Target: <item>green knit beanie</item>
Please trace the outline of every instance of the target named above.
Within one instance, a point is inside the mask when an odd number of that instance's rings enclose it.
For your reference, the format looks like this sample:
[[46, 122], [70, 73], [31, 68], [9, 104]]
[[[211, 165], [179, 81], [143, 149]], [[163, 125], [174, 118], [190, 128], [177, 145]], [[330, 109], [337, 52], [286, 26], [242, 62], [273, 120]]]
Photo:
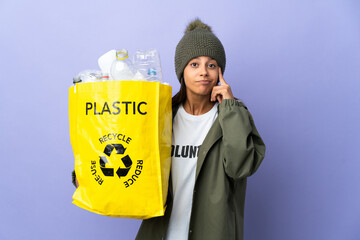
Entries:
[[216, 60], [218, 65], [221, 67], [222, 73], [224, 73], [226, 62], [225, 50], [221, 42], [213, 33], [210, 27], [202, 22], [198, 19], [193, 20], [195, 21], [190, 22], [187, 28], [183, 37], [178, 44], [176, 48], [175, 57], [175, 70], [179, 82], [183, 74], [184, 69], [190, 60], [197, 57], [202, 56], [207, 56], [212, 58]]

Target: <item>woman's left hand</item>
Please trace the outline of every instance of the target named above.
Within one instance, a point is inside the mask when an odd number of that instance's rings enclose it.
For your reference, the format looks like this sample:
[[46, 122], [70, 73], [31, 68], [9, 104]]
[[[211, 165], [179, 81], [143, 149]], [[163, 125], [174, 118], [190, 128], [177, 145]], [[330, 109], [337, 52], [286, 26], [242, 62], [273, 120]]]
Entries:
[[221, 69], [219, 66], [219, 79], [220, 85], [214, 86], [212, 90], [211, 97], [210, 101], [214, 101], [219, 100], [217, 101], [221, 104], [223, 99], [234, 99], [234, 97], [232, 93], [231, 88], [225, 81], [222, 74]]

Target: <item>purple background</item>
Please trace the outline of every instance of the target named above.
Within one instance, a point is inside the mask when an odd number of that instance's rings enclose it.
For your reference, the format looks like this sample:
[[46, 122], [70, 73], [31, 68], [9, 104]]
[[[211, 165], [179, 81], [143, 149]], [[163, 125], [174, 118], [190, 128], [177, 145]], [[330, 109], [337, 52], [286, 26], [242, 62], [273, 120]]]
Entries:
[[266, 157], [257, 174], [249, 178], [245, 214], [245, 240], [353, 240], [360, 239], [360, 176], [359, 171], [360, 123], [360, 3], [356, 0], [339, 0], [207, 1], [89, 1], [1, 0], [0, 5], [0, 57], [1, 65], [0, 110], [0, 148], [2, 155], [0, 174], [0, 239], [134, 239], [140, 220], [110, 218], [85, 211], [71, 203], [73, 191], [70, 174], [74, 164], [68, 129], [68, 89], [75, 74], [84, 69], [97, 68], [97, 58], [112, 48], [126, 48], [132, 53], [139, 48], [157, 48], [161, 55], [164, 78], [173, 86], [173, 94], [179, 89], [174, 70], [174, 50], [188, 22], [197, 16], [210, 25], [224, 44], [227, 56], [225, 79], [231, 86], [234, 94], [248, 105], [267, 147]]

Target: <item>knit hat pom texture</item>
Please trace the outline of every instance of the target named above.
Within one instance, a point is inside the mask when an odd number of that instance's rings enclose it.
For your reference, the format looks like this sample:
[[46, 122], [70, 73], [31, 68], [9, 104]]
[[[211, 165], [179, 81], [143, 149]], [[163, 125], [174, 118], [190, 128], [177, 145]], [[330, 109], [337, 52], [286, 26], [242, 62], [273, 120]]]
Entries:
[[203, 29], [207, 30], [212, 33], [212, 31], [211, 27], [201, 21], [201, 20], [197, 18], [198, 19], [196, 19], [191, 22], [190, 22], [185, 31], [185, 34], [197, 28], [203, 28]]

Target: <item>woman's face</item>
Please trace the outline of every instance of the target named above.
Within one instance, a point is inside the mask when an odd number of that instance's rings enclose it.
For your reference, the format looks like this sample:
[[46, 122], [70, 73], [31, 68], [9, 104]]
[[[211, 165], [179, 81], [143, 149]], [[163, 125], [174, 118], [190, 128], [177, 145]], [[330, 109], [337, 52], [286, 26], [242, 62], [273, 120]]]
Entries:
[[186, 87], [187, 96], [193, 95], [202, 96], [206, 96], [210, 95], [213, 88], [217, 84], [219, 75], [219, 67], [215, 59], [205, 56], [200, 56], [189, 61], [189, 62], [185, 68], [183, 74]]

